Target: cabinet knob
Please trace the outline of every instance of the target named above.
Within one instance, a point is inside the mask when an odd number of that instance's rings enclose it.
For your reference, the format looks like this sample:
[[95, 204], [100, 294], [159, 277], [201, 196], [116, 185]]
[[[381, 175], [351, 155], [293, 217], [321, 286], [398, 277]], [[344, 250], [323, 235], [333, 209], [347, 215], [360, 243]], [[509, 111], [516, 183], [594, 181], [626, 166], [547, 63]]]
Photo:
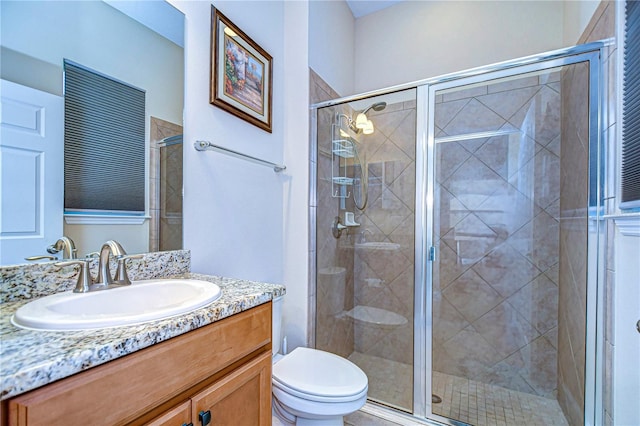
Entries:
[[207, 426], [211, 421], [211, 413], [208, 409], [207, 411], [200, 411], [199, 415], [199, 419], [201, 423], [202, 426]]

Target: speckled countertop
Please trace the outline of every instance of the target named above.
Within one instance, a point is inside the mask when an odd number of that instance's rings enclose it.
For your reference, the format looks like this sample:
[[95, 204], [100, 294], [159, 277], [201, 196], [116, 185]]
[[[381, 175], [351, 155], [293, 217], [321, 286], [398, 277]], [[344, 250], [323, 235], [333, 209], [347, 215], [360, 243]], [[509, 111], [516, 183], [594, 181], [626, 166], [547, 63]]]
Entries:
[[11, 301], [0, 304], [0, 399], [6, 399], [115, 359], [267, 302], [285, 293], [285, 286], [190, 273], [183, 273], [173, 277], [190, 278], [209, 281], [221, 286], [222, 294], [218, 300], [189, 314], [139, 325], [80, 331], [50, 332], [23, 330], [10, 323], [11, 314], [30, 300]]

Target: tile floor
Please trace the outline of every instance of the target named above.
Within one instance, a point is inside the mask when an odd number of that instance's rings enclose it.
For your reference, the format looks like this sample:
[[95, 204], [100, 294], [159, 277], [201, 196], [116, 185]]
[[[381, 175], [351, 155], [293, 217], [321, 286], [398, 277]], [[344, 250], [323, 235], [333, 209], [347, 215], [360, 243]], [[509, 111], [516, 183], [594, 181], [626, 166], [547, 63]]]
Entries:
[[405, 426], [405, 423], [394, 422], [362, 411], [359, 411], [345, 417], [345, 426]]
[[[378, 357], [357, 352], [353, 352], [347, 359], [359, 366], [365, 373], [369, 380], [368, 398], [372, 400], [410, 412], [413, 405], [413, 370], [411, 365], [401, 363]], [[388, 378], [393, 378], [392, 382]]]
[[[433, 377], [433, 391], [443, 399], [442, 403], [433, 405], [433, 413], [474, 425], [568, 425], [556, 400], [541, 397], [450, 375], [434, 372]], [[408, 411], [412, 404], [412, 366], [360, 353], [355, 352], [348, 358], [360, 367], [369, 377], [369, 398]], [[385, 420], [361, 411], [348, 416], [345, 420], [345, 425], [360, 426], [393, 426], [406, 423], [405, 418], [394, 421]], [[393, 378], [393, 382], [389, 383], [389, 377]]]
[[432, 387], [434, 393], [442, 398], [442, 403], [433, 405], [433, 413], [474, 425], [568, 425], [566, 420], [558, 403], [555, 399], [549, 399], [533, 395], [450, 375], [433, 372]]

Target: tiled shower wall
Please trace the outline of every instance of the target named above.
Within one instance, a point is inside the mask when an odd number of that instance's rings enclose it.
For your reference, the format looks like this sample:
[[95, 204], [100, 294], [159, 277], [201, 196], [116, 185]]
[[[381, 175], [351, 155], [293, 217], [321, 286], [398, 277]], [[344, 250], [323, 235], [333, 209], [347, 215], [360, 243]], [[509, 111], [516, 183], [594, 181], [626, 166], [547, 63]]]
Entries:
[[563, 100], [562, 117], [562, 131], [563, 137], [561, 171], [560, 230], [561, 245], [559, 274], [561, 283], [559, 299], [558, 366], [558, 400], [570, 424], [583, 424], [585, 384], [584, 376], [585, 368], [586, 303], [588, 228], [588, 178], [589, 174], [588, 117], [588, 66], [583, 63], [569, 67], [563, 72], [562, 81]]
[[437, 143], [436, 210], [435, 231], [438, 253], [434, 278], [433, 311], [433, 370], [542, 396], [554, 397], [557, 382], [556, 355], [558, 324], [558, 255], [559, 245], [560, 85], [558, 72], [442, 94], [436, 100], [436, 137], [447, 137], [489, 131], [510, 131], [505, 134], [488, 138], [452, 141]]
[[[311, 158], [316, 160], [317, 176], [316, 205], [311, 207], [312, 216], [315, 209], [316, 225], [316, 241], [310, 241], [315, 246], [309, 248], [316, 251], [316, 256], [310, 258], [318, 261], [309, 271], [316, 271], [316, 276], [309, 280], [316, 283], [315, 288], [310, 288], [310, 294], [315, 296], [310, 299], [310, 312], [316, 314], [311, 316], [316, 321], [311, 321], [313, 328], [310, 334], [314, 336], [316, 348], [329, 351], [345, 357], [349, 356], [353, 351], [353, 323], [338, 314], [342, 311], [351, 309], [353, 305], [353, 248], [339, 246], [342, 241], [332, 237], [331, 226], [334, 218], [339, 212], [339, 199], [331, 196], [331, 126], [337, 107], [318, 109], [318, 153], [312, 153]], [[310, 102], [315, 103], [340, 98], [338, 94], [310, 68]]]
[[183, 180], [183, 147], [181, 142], [180, 144], [168, 145], [160, 148], [160, 224], [159, 247], [160, 252], [161, 251], [182, 249], [183, 200], [182, 198]]
[[[367, 114], [377, 128], [372, 135], [357, 135], [359, 155], [368, 166], [368, 202], [364, 211], [357, 210], [351, 197], [341, 201], [331, 195], [331, 125], [337, 112], [352, 116], [354, 112], [346, 105], [319, 109], [318, 113], [317, 194], [316, 218], [317, 240], [316, 319], [316, 347], [347, 357], [354, 351], [412, 365], [413, 351], [413, 285], [415, 166], [415, 100], [388, 105], [384, 110], [377, 112], [372, 110]], [[382, 309], [405, 319], [404, 325], [390, 327], [363, 325], [343, 314], [358, 305]], [[360, 226], [343, 233], [339, 240], [331, 235], [331, 225], [337, 215], [343, 217], [344, 211], [353, 212]], [[361, 242], [382, 242], [395, 243], [381, 250], [364, 248]], [[322, 89], [327, 83], [319, 82], [315, 87]], [[312, 82], [319, 78], [312, 72]]]
[[[159, 142], [168, 137], [174, 136], [182, 134], [183, 130], [182, 126], [151, 116], [150, 122], [149, 165], [149, 189], [150, 197], [149, 212], [151, 217], [150, 221], [149, 250], [153, 251], [168, 250], [169, 248], [161, 249], [160, 234], [160, 229], [162, 217], [161, 194], [161, 181], [160, 164], [162, 160], [160, 151]], [[173, 244], [173, 248], [181, 248], [182, 244], [182, 218], [180, 214], [179, 235], [175, 241], [179, 241], [179, 244]], [[180, 161], [178, 173], [182, 176], [182, 165]], [[181, 202], [181, 188], [180, 190], [180, 204]]]

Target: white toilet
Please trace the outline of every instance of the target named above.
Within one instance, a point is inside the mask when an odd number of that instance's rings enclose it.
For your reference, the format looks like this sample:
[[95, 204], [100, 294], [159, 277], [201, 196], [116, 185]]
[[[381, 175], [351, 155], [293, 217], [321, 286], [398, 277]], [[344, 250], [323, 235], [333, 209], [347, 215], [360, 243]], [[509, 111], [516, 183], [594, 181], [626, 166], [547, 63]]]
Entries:
[[367, 377], [361, 369], [346, 359], [333, 354], [315, 349], [300, 347], [285, 355], [278, 354], [281, 331], [282, 297], [273, 299], [273, 367], [272, 376], [273, 412], [282, 422], [299, 426], [305, 425], [326, 426], [344, 426], [343, 417], [360, 409], [366, 402], [368, 383]]

